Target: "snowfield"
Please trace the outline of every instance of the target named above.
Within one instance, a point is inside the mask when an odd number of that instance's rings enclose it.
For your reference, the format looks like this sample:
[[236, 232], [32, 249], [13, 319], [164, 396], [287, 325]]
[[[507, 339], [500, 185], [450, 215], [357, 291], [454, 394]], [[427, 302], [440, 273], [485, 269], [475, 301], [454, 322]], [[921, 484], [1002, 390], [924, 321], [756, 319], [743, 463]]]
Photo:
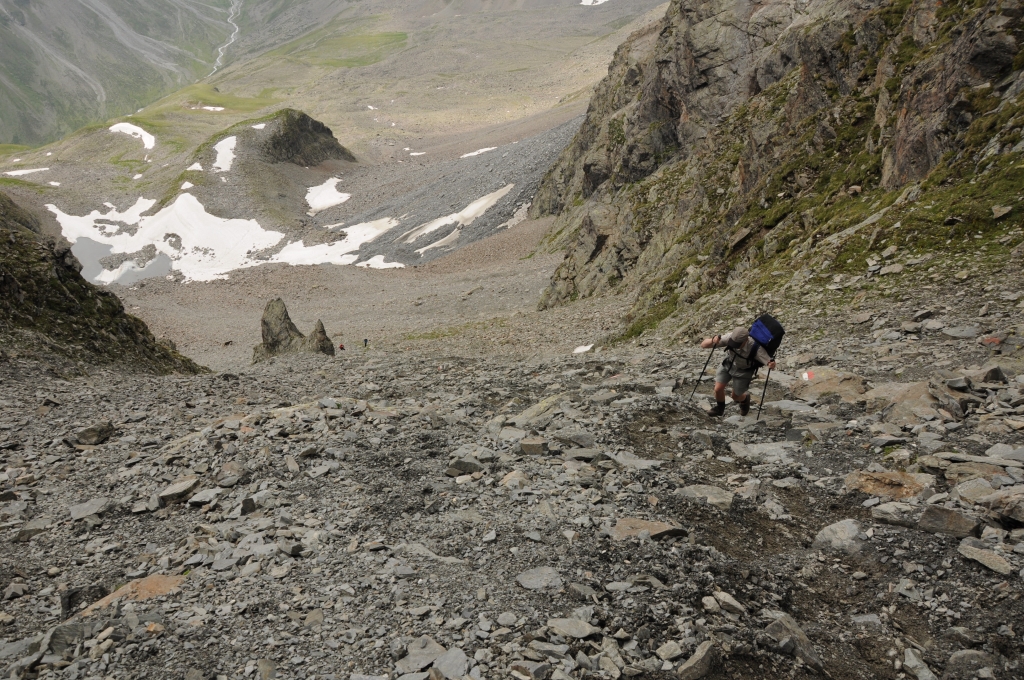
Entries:
[[457, 224], [461, 227], [471, 225], [477, 218], [481, 216], [514, 188], [514, 184], [510, 184], [475, 201], [459, 212], [448, 215], [419, 226], [403, 234], [401, 238], [402, 242], [410, 244], [420, 237], [452, 224]]
[[498, 147], [488, 147], [486, 148], [480, 149], [476, 151], [464, 154], [459, 158], [465, 158], [474, 157], [494, 150]]
[[271, 259], [272, 261], [298, 265], [333, 264], [346, 265], [355, 263], [360, 256], [353, 254], [364, 244], [372, 241], [382, 234], [398, 225], [398, 221], [390, 217], [337, 230], [346, 234], [344, 240], [313, 246], [304, 246], [302, 241], [290, 243]]
[[213, 147], [217, 152], [217, 157], [212, 169], [216, 172], [229, 172], [234, 162], [235, 155], [234, 151], [237, 143], [237, 137], [233, 136], [226, 138]]
[[110, 131], [125, 134], [142, 140], [145, 150], [152, 150], [155, 146], [155, 137], [141, 128], [135, 125], [127, 123], [117, 123], [109, 128]]
[[306, 195], [306, 200], [310, 208], [309, 215], [312, 216], [324, 210], [334, 206], [342, 204], [351, 198], [350, 194], [339, 192], [336, 187], [341, 180], [340, 178], [331, 178], [321, 185], [309, 188]]
[[8, 176], [14, 177], [23, 176], [36, 173], [47, 171], [50, 169], [48, 168], [39, 168], [35, 169], [30, 169], [10, 171], [3, 173]]

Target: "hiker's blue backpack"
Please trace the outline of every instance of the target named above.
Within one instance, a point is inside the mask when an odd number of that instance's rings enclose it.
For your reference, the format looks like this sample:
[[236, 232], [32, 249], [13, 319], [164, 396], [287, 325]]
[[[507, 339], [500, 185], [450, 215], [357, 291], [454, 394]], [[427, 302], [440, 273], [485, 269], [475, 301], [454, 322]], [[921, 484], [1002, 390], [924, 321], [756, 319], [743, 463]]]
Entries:
[[[764, 313], [754, 323], [749, 330], [749, 335], [756, 343], [765, 348], [766, 352], [774, 359], [783, 338], [785, 331], [780, 322], [770, 315]], [[757, 347], [750, 354], [751, 358], [756, 357]]]

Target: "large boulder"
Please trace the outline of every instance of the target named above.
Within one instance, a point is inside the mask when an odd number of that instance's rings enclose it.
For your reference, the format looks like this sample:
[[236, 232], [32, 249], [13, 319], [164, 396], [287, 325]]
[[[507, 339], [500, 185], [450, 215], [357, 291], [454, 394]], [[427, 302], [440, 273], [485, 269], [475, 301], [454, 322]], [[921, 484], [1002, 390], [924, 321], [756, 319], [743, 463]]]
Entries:
[[321, 353], [334, 356], [335, 352], [331, 338], [327, 336], [321, 320], [317, 321], [312, 333], [305, 337], [292, 322], [282, 299], [278, 298], [267, 303], [261, 322], [262, 337], [263, 342], [255, 347], [253, 353], [253, 364], [273, 356], [292, 353]]
[[854, 403], [864, 401], [864, 395], [867, 390], [865, 378], [855, 374], [824, 367], [816, 367], [812, 370], [809, 370], [800, 375], [792, 391], [795, 396], [805, 401], [816, 400], [826, 396], [837, 395], [843, 402]]

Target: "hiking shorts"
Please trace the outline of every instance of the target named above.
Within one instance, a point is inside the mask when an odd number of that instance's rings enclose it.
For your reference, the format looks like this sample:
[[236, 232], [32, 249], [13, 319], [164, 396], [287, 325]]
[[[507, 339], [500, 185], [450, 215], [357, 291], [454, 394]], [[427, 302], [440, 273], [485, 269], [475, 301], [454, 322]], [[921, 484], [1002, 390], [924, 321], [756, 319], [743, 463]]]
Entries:
[[719, 367], [714, 379], [718, 383], [723, 383], [727, 385], [732, 381], [732, 389], [734, 394], [738, 395], [742, 395], [747, 393], [755, 372], [754, 370], [746, 371], [734, 371], [725, 365]]

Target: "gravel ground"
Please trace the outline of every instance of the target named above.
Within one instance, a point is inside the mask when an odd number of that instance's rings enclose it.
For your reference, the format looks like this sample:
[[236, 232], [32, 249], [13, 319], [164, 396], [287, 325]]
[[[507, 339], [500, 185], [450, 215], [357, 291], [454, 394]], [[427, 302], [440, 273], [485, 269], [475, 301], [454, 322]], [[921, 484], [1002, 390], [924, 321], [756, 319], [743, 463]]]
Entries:
[[[0, 556], [0, 663], [21, 677], [208, 678], [425, 678], [429, 666], [433, 678], [809, 677], [823, 671], [834, 678], [1020, 677], [1024, 533], [1012, 502], [1021, 492], [1024, 438], [1014, 430], [1024, 385], [1007, 371], [954, 368], [992, 358], [977, 342], [932, 335], [921, 346], [946, 348], [954, 360], [947, 381], [967, 410], [956, 416], [933, 408], [911, 427], [900, 397], [872, 395], [853, 373], [811, 365], [818, 378], [773, 380], [764, 417], [712, 420], [688, 395], [706, 358], [701, 352], [636, 347], [559, 357], [464, 356], [438, 341], [409, 350], [375, 346], [330, 357], [296, 355], [206, 376], [153, 378], [101, 371], [73, 383], [47, 376], [31, 358], [14, 356], [0, 365], [4, 395], [0, 405], [0, 520], [8, 547]], [[845, 331], [870, 345], [870, 327], [852, 324]], [[873, 368], [870, 351], [844, 365]], [[815, 359], [793, 357], [789, 369]]]

